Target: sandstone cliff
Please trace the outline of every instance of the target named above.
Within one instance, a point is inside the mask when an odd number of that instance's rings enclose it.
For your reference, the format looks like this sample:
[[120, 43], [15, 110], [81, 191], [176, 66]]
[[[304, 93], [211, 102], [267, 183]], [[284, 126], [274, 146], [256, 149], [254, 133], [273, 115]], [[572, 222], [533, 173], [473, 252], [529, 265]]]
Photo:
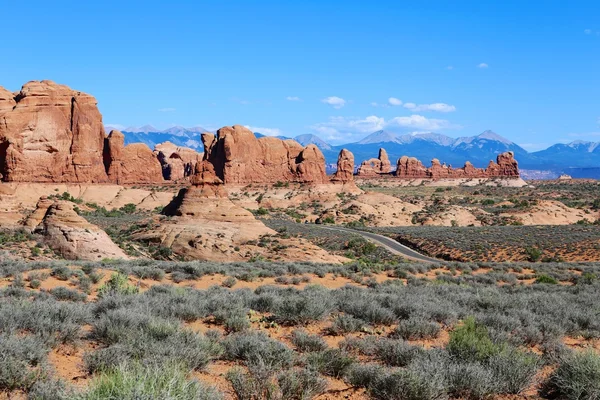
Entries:
[[154, 151], [161, 164], [163, 173], [163, 178], [166, 180], [177, 181], [188, 177], [194, 174], [194, 170], [196, 163], [202, 160], [203, 155], [190, 148], [178, 146], [168, 141], [155, 146]]
[[137, 143], [124, 146], [124, 135], [119, 131], [113, 130], [106, 139], [104, 151], [104, 161], [109, 180], [113, 183], [122, 184], [145, 183], [163, 183], [162, 167], [156, 155], [145, 144]]
[[399, 159], [397, 163], [397, 169], [395, 175], [400, 178], [411, 179], [419, 178], [430, 179], [476, 178], [519, 177], [518, 162], [514, 159], [514, 155], [511, 151], [497, 155], [497, 162], [491, 161], [486, 169], [480, 168], [475, 168], [470, 162], [466, 162], [463, 168], [453, 168], [445, 164], [440, 163], [438, 159], [433, 159], [431, 167], [427, 168], [417, 158], [404, 156]]
[[157, 157], [145, 144], [123, 146], [124, 139], [119, 131], [107, 139], [95, 97], [49, 81], [28, 81], [17, 94], [0, 87], [0, 180], [18, 182], [87, 183], [156, 183], [162, 181], [162, 169]]
[[284, 182], [323, 183], [327, 181], [324, 156], [316, 146], [311, 144], [305, 147], [293, 140], [283, 140], [272, 137], [257, 138], [248, 128], [238, 125], [219, 129], [216, 136], [208, 133], [201, 135], [205, 150], [203, 160], [211, 164], [217, 177], [227, 184], [269, 183]]
[[11, 98], [10, 92], [0, 88], [0, 172], [3, 181], [60, 182], [107, 182], [107, 177], [102, 160], [102, 154], [104, 143], [104, 129], [96, 100], [92, 96], [49, 81], [33, 81], [24, 85], [19, 93]]

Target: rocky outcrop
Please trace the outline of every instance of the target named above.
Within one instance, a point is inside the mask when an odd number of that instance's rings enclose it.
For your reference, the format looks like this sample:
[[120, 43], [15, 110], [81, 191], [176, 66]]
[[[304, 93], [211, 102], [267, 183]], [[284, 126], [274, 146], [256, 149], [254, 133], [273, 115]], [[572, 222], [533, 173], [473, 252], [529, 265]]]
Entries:
[[391, 164], [389, 158], [384, 148], [380, 148], [378, 158], [373, 158], [362, 162], [356, 174], [362, 177], [376, 176], [384, 174], [389, 174], [391, 171]]
[[178, 146], [168, 141], [155, 146], [154, 151], [158, 158], [162, 166], [163, 178], [166, 180], [177, 181], [193, 175], [196, 163], [202, 160], [203, 155], [190, 148]]
[[58, 182], [107, 182], [107, 177], [102, 160], [104, 141], [104, 130], [100, 113], [95, 98], [89, 95], [49, 81], [31, 81], [23, 86], [20, 92], [15, 95], [0, 87], [0, 172], [3, 181]]
[[203, 161], [212, 164], [217, 177], [227, 184], [270, 183], [283, 182], [324, 183], [327, 179], [325, 169], [325, 159], [320, 150], [313, 144], [304, 147], [292, 139], [284, 140], [272, 137], [257, 138], [250, 130], [240, 125], [218, 129], [216, 136], [208, 133], [201, 134], [205, 152]]
[[145, 144], [137, 143], [124, 146], [124, 135], [119, 131], [113, 130], [106, 139], [106, 143], [104, 153], [104, 161], [109, 181], [113, 183], [121, 184], [144, 183], [163, 183], [162, 167], [156, 155]]
[[110, 238], [106, 233], [77, 214], [74, 209], [73, 203], [66, 201], [56, 201], [50, 206], [45, 202], [40, 202], [41, 213], [44, 207], [47, 207], [44, 217], [34, 231], [44, 236], [45, 240], [52, 249], [67, 259], [92, 260], [101, 260], [105, 258], [117, 259], [118, 258], [127, 259], [128, 257]]
[[505, 152], [497, 156], [497, 162], [491, 161], [486, 169], [479, 168], [475, 168], [470, 162], [466, 162], [462, 168], [453, 168], [449, 165], [443, 164], [437, 159], [433, 159], [431, 167], [427, 168], [416, 158], [404, 156], [399, 159], [397, 165], [396, 176], [405, 179], [415, 179], [419, 178], [436, 180], [441, 179], [470, 178], [495, 178], [502, 177], [515, 178], [519, 176], [518, 164], [512, 152]]
[[332, 181], [345, 183], [354, 181], [354, 157], [353, 153], [346, 149], [342, 149], [338, 156], [337, 165], [337, 169], [332, 178]]

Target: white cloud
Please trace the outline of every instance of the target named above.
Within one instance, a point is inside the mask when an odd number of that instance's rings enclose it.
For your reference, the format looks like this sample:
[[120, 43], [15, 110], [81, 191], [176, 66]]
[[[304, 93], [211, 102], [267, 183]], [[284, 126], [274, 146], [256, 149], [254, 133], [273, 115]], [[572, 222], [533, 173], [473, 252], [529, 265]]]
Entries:
[[445, 103], [439, 103], [425, 104], [417, 105], [414, 103], [405, 103], [404, 107], [414, 112], [431, 111], [447, 113], [448, 112], [452, 112], [456, 111], [456, 107]]
[[301, 101], [301, 99], [299, 97], [295, 96], [290, 96], [286, 97], [286, 100], [291, 101]]
[[592, 34], [592, 30], [590, 29], [585, 29], [584, 32], [587, 36], [588, 35]]
[[391, 97], [388, 99], [388, 103], [393, 106], [399, 106], [403, 104], [401, 100], [393, 97]]
[[446, 67], [446, 70], [453, 70], [454, 67], [451, 65], [450, 65]]
[[519, 143], [518, 145], [521, 147], [530, 151], [536, 151], [545, 149], [549, 147], [549, 144], [545, 143]]
[[161, 108], [157, 110], [160, 112], [173, 112], [177, 110], [174, 108], [168, 107], [166, 108]]
[[419, 129], [419, 130], [432, 131], [446, 129], [459, 128], [460, 126], [453, 124], [446, 120], [440, 119], [429, 119], [421, 115], [414, 114], [410, 116], [396, 117], [390, 120], [386, 125], [391, 127], [396, 126], [404, 128]]
[[253, 132], [258, 132], [264, 135], [269, 136], [280, 136], [282, 135], [282, 131], [280, 129], [276, 128], [258, 127], [245, 125], [244, 127], [252, 131]]
[[376, 102], [371, 102], [370, 105], [374, 107], [378, 107], [380, 105]]
[[389, 129], [413, 132], [415, 130], [428, 132], [437, 130], [448, 129], [456, 129], [461, 127], [443, 119], [429, 119], [420, 115], [414, 115], [402, 117], [395, 117], [388, 121], [381, 117], [373, 115], [365, 118], [349, 117], [330, 117], [328, 121], [316, 124], [311, 127], [317, 133], [325, 140], [336, 142], [349, 142], [362, 139], [365, 135], [376, 131], [391, 128]]
[[331, 96], [321, 100], [323, 103], [331, 105], [333, 108], [338, 109], [342, 108], [346, 103], [346, 102], [347, 101], [342, 98], [335, 96]]
[[490, 66], [486, 63], [481, 63], [476, 66], [479, 68], [480, 68], [484, 69], [489, 67]]

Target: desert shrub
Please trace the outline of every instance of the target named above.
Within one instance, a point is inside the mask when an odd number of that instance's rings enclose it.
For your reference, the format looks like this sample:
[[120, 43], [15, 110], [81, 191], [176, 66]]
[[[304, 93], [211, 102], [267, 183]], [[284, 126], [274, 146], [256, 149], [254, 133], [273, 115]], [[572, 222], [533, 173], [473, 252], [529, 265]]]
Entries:
[[590, 350], [583, 352], [574, 352], [562, 358], [557, 368], [551, 375], [545, 384], [543, 389], [543, 393], [550, 398], [558, 398], [570, 400], [596, 400], [600, 398], [600, 355]]
[[495, 393], [495, 383], [493, 373], [479, 362], [456, 362], [449, 364], [445, 372], [446, 376], [449, 394], [458, 398], [470, 398], [479, 399], [488, 397]]
[[355, 358], [341, 349], [330, 349], [322, 351], [309, 353], [306, 357], [306, 360], [309, 366], [322, 374], [338, 378], [342, 377], [351, 365], [355, 362]]
[[22, 390], [26, 391], [39, 379], [42, 372], [39, 367], [37, 368], [31, 368], [31, 365], [26, 361], [9, 354], [0, 354], [0, 365], [2, 366], [0, 369], [0, 391], [7, 391]]
[[373, 386], [374, 382], [382, 376], [383, 376], [385, 372], [385, 368], [377, 364], [364, 364], [356, 363], [351, 366], [348, 370], [346, 374], [346, 378], [351, 385], [358, 387], [365, 387], [367, 388]]
[[329, 331], [334, 334], [338, 335], [346, 333], [357, 332], [361, 331], [367, 325], [365, 321], [346, 314], [339, 314], [333, 319], [331, 327], [329, 327]]
[[68, 388], [63, 381], [54, 379], [39, 379], [31, 387], [28, 393], [28, 400], [67, 400], [77, 398], [72, 389]]
[[36, 279], [32, 279], [29, 284], [30, 288], [34, 289], [38, 289], [41, 285], [41, 281], [40, 281]]
[[530, 385], [537, 371], [540, 364], [539, 359], [536, 355], [512, 348], [507, 348], [500, 353], [489, 358], [486, 364], [494, 376], [495, 388], [498, 393], [519, 394]]
[[272, 399], [276, 398], [277, 392], [277, 388], [271, 380], [269, 376], [265, 377], [261, 376], [256, 376], [250, 372], [245, 372], [240, 368], [231, 368], [226, 375], [226, 379], [230, 382], [238, 400], [253, 400]]
[[270, 338], [261, 332], [248, 331], [227, 336], [223, 342], [225, 349], [225, 357], [230, 360], [240, 360], [246, 363], [261, 362], [274, 371], [291, 366], [293, 361], [293, 351], [279, 341]]
[[157, 281], [161, 281], [165, 276], [165, 271], [159, 268], [148, 266], [138, 266], [131, 269], [131, 273], [135, 276], [140, 279], [151, 279]]
[[98, 296], [102, 297], [106, 296], [110, 294], [129, 295], [138, 293], [139, 288], [128, 283], [128, 276], [120, 273], [113, 273], [108, 281], [98, 289]]
[[380, 361], [389, 366], [402, 367], [406, 366], [411, 363], [413, 359], [419, 355], [424, 350], [419, 346], [414, 346], [407, 343], [402, 340], [380, 339], [375, 343], [375, 355]]
[[281, 373], [278, 375], [277, 380], [281, 394], [281, 400], [308, 400], [313, 398], [324, 392], [327, 387], [327, 381], [324, 379], [317, 373], [313, 371], [305, 369], [292, 369]]
[[367, 389], [372, 398], [379, 400], [395, 400], [399, 399], [406, 400], [433, 400], [445, 398], [446, 389], [445, 384], [439, 380], [432, 380], [427, 376], [415, 371], [409, 369], [407, 370], [399, 370], [389, 373], [385, 373], [372, 381], [371, 384]]
[[420, 318], [409, 318], [411, 319], [401, 320], [394, 331], [394, 335], [406, 340], [427, 339], [433, 339], [439, 336], [441, 329], [437, 323]]
[[85, 301], [88, 295], [81, 293], [76, 290], [67, 288], [62, 286], [58, 286], [49, 290], [49, 293], [53, 296], [58, 300], [79, 301]]
[[227, 278], [223, 280], [222, 285], [223, 286], [227, 288], [231, 288], [237, 283], [237, 279], [233, 277], [227, 277]]
[[71, 269], [65, 266], [55, 266], [51, 271], [51, 275], [57, 279], [60, 280], [65, 281], [69, 279], [72, 276], [73, 272]]
[[307, 352], [320, 351], [324, 350], [328, 347], [323, 338], [317, 335], [310, 334], [302, 330], [293, 330], [291, 337], [291, 341], [296, 348], [300, 352]]
[[463, 321], [463, 324], [454, 329], [450, 334], [450, 339], [446, 349], [450, 354], [460, 360], [470, 361], [485, 360], [495, 355], [499, 354], [502, 350], [502, 346], [493, 343], [486, 327], [477, 323], [473, 317], [469, 317]]
[[187, 381], [185, 367], [174, 364], [162, 365], [143, 365], [139, 363], [132, 363], [119, 366], [100, 373], [90, 384], [90, 389], [81, 395], [81, 400], [112, 399], [132, 400], [143, 399], [187, 399], [204, 400], [221, 399], [221, 394], [210, 388], [206, 387], [197, 381]]
[[278, 323], [289, 325], [302, 325], [321, 320], [325, 318], [333, 310], [333, 304], [330, 298], [327, 290], [317, 287], [310, 287], [296, 294], [289, 294], [275, 302], [273, 309], [273, 316]]
[[536, 283], [543, 284], [557, 284], [559, 283], [557, 279], [551, 276], [545, 274], [541, 274], [536, 277]]

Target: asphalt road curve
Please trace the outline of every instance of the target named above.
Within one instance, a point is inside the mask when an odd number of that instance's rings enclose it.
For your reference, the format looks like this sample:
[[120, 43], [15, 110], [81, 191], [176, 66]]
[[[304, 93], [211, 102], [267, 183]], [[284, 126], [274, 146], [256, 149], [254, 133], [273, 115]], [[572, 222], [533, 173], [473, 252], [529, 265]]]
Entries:
[[426, 256], [392, 239], [385, 236], [369, 232], [361, 231], [349, 228], [335, 226], [315, 225], [323, 229], [346, 232], [357, 234], [368, 240], [385, 248], [394, 254], [400, 255], [406, 258], [414, 261], [432, 263], [439, 263], [441, 260]]

